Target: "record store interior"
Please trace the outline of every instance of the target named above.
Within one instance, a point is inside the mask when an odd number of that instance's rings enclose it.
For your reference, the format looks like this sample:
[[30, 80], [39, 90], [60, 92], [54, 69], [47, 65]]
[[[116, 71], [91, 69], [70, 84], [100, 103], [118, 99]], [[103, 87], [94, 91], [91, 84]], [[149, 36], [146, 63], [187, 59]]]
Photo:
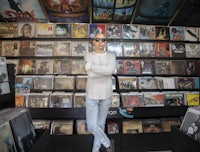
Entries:
[[1, 0], [0, 9], [0, 152], [200, 152], [200, 147], [200, 8], [200, 1], [196, 0]]

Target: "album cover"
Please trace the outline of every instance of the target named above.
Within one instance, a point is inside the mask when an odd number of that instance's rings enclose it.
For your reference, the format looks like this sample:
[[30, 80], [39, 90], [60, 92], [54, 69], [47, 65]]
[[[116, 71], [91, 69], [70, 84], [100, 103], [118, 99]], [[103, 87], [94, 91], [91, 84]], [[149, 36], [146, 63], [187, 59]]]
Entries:
[[186, 57], [189, 58], [200, 58], [200, 44], [188, 43], [185, 44], [186, 50]]
[[171, 57], [178, 58], [185, 58], [186, 56], [186, 52], [185, 43], [171, 43]]
[[138, 79], [138, 83], [139, 89], [157, 89], [157, 84], [156, 86], [157, 82], [155, 77], [139, 77]]
[[139, 44], [140, 46], [140, 57], [155, 57], [156, 50], [155, 45], [155, 43], [143, 43], [145, 42]]
[[186, 73], [186, 69], [185, 71], [186, 67], [186, 63], [185, 60], [172, 60], [170, 61], [171, 71], [171, 75], [185, 75]]
[[156, 60], [155, 63], [155, 74], [158, 75], [170, 75], [171, 71], [170, 62], [169, 60]]
[[89, 35], [90, 33], [90, 38], [94, 38], [96, 34], [101, 33], [103, 33], [106, 37], [107, 32], [106, 34], [106, 24], [102, 24], [98, 23], [100, 24], [89, 24], [89, 30], [90, 28]]
[[175, 80], [177, 90], [178, 89], [194, 89], [195, 84], [194, 77], [177, 77]]
[[76, 76], [76, 89], [81, 90], [85, 90], [86, 89], [87, 77], [86, 75], [80, 75]]
[[110, 107], [120, 107], [120, 94], [116, 92], [113, 92], [112, 99], [112, 101]]
[[140, 73], [140, 60], [135, 60], [131, 59], [133, 60], [123, 60], [124, 65], [122, 66], [124, 67], [123, 70], [124, 71], [123, 74], [128, 75], [139, 75]]
[[71, 74], [71, 60], [69, 59], [54, 59], [53, 66], [53, 74]]
[[197, 61], [190, 60], [186, 60], [186, 65], [185, 63], [186, 69], [186, 75], [193, 75], [197, 74], [195, 66]]
[[75, 59], [71, 61], [71, 66], [72, 64], [71, 69], [71, 74], [86, 74], [86, 72], [84, 68], [84, 66], [85, 64], [83, 59]]
[[164, 84], [163, 79], [166, 77], [155, 77], [156, 81], [156, 85], [157, 89], [164, 89]]
[[75, 93], [74, 94], [74, 108], [85, 108], [86, 104], [85, 106], [86, 102], [86, 93], [84, 92], [77, 92]]
[[15, 142], [17, 150], [18, 151], [22, 152], [23, 151], [30, 151], [32, 147], [33, 147], [36, 142], [36, 133], [33, 125], [31, 116], [29, 111], [27, 110], [23, 110], [14, 116], [14, 118], [10, 119], [10, 124], [13, 135]]
[[118, 122], [110, 121], [108, 122], [107, 123], [107, 133], [110, 134], [116, 134], [120, 133], [119, 129], [119, 125]]
[[0, 83], [9, 81], [8, 78], [8, 71], [7, 67], [6, 58], [4, 57], [0, 57]]
[[0, 37], [3, 38], [16, 38], [18, 35], [18, 23], [5, 22], [1, 22], [0, 25]]
[[123, 33], [123, 38], [126, 39], [139, 39], [140, 29], [140, 25], [128, 24], [124, 24], [122, 28], [123, 32], [122, 35]]
[[87, 124], [86, 120], [76, 120], [76, 128], [77, 134], [89, 134], [91, 133], [87, 131]]
[[49, 90], [53, 89], [54, 76], [48, 75], [44, 75], [46, 76], [39, 76], [35, 77], [33, 82], [34, 86], [34, 89], [44, 89]]
[[[128, 5], [125, 5], [121, 4], [120, 6], [121, 1], [118, 3], [119, 5], [116, 4], [114, 11], [113, 20], [113, 22], [123, 23], [127, 23], [127, 24], [131, 22], [133, 14], [133, 12], [135, 9], [134, 10], [134, 6], [136, 2], [137, 1], [131, 1], [131, 3], [127, 2], [128, 3], [129, 3]], [[125, 1], [123, 2], [122, 0], [122, 3], [125, 3]], [[132, 8], [131, 5], [129, 4], [131, 4], [132, 2]]]
[[200, 96], [199, 92], [187, 92], [186, 94], [185, 92], [185, 96], [187, 103], [188, 106], [199, 106], [200, 104]]
[[17, 59], [6, 59], [6, 63], [9, 64], [13, 64], [14, 66], [14, 75], [17, 75], [18, 70], [19, 60]]
[[0, 95], [7, 94], [11, 93], [10, 92], [10, 87], [9, 82], [1, 82], [0, 85]]
[[198, 39], [198, 28], [196, 27], [185, 27], [185, 40], [188, 41], [198, 41], [199, 37]]
[[145, 93], [144, 96], [144, 101], [145, 107], [160, 107], [164, 106], [164, 93], [157, 92], [153, 92], [151, 93]]
[[122, 133], [125, 134], [133, 134], [142, 133], [143, 132], [142, 121], [140, 120], [124, 120], [122, 123]]
[[180, 127], [181, 123], [180, 119], [177, 117], [165, 117], [167, 118], [162, 118], [160, 119], [163, 130], [163, 132], [171, 132], [172, 125], [173, 126], [175, 126]]
[[62, 92], [64, 93], [60, 92], [55, 92], [51, 94], [50, 95], [49, 107], [52, 108], [72, 108], [73, 104], [73, 93], [71, 92]]
[[70, 38], [71, 37], [71, 33], [72, 29], [71, 28], [71, 24], [65, 23], [54, 23], [55, 31], [55, 37], [58, 38]]
[[0, 138], [1, 136], [0, 145], [1, 145], [0, 147], [0, 151], [3, 152], [17, 152], [15, 143], [12, 132], [9, 122], [8, 121], [6, 122], [1, 122], [0, 125]]
[[89, 38], [89, 24], [85, 23], [72, 23], [72, 37], [75, 38]]
[[167, 106], [181, 106], [185, 105], [184, 98], [185, 100], [184, 96], [184, 93], [180, 92], [179, 93], [173, 92], [168, 92], [166, 93], [165, 94], [164, 105]]
[[19, 44], [19, 56], [32, 56], [30, 57], [35, 56], [35, 43], [37, 42], [33, 41], [20, 41]]
[[154, 75], [155, 73], [155, 61], [153, 60], [140, 60], [140, 69], [141, 67], [140, 73], [143, 74], [150, 75]]
[[37, 59], [36, 61], [35, 59], [36, 70], [36, 74], [43, 74], [41, 75], [49, 74], [53, 74], [53, 60], [49, 59]]
[[195, 64], [196, 74], [199, 75], [200, 75], [200, 61], [198, 59], [197, 62]]
[[35, 129], [49, 129], [50, 127], [51, 120], [41, 119], [33, 119], [32, 122], [34, 126]]
[[15, 95], [15, 107], [22, 108], [26, 106], [26, 104], [27, 94], [25, 93], [19, 93], [21, 94], [17, 93]]
[[163, 132], [163, 129], [161, 123], [159, 119], [155, 119], [151, 118], [153, 119], [146, 119], [142, 120], [142, 123], [143, 133], [158, 133]]
[[147, 39], [154, 40], [156, 39], [156, 30], [155, 26], [149, 25], [140, 25], [140, 39], [145, 39], [149, 40]]
[[35, 32], [36, 30], [35, 35], [35, 37], [40, 38], [53, 38], [54, 36], [54, 23], [35, 23], [36, 28]]
[[140, 49], [139, 42], [126, 42], [122, 43], [125, 45], [123, 45], [124, 55], [126, 57], [140, 57]]
[[35, 76], [33, 75], [17, 75], [15, 78], [15, 83], [20, 84], [25, 84], [30, 86], [30, 89], [33, 89], [33, 80]]
[[169, 27], [163, 26], [158, 26], [154, 27], [156, 28], [156, 40], [169, 40], [170, 39], [169, 32]]
[[35, 60], [33, 59], [20, 59], [19, 61], [18, 68], [18, 72], [16, 73], [21, 74], [35, 74]]
[[35, 35], [35, 23], [31, 23], [29, 22], [30, 23], [25, 22], [27, 23], [18, 22], [18, 38], [33, 38]]
[[58, 75], [56, 76], [54, 76], [54, 89], [58, 89], [59, 91], [59, 89], [64, 90], [73, 90], [75, 87], [75, 76]]
[[61, 22], [62, 23], [76, 23], [80, 22], [89, 23], [89, 18], [90, 18], [89, 14], [90, 8], [90, 2], [92, 1], [87, 0], [81, 1], [77, 0], [69, 1], [57, 1], [53, 0], [53, 1], [46, 0], [44, 1], [39, 1], [41, 2], [41, 6], [44, 6], [44, 13], [45, 11], [49, 22], [57, 23]]
[[194, 77], [195, 84], [194, 88], [196, 89], [200, 89], [200, 77]]
[[2, 47], [1, 56], [12, 57], [14, 56], [18, 56], [19, 54], [19, 41], [2, 41]]
[[163, 83], [164, 89], [175, 89], [176, 88], [175, 83], [175, 78], [173, 77], [163, 77]]
[[116, 61], [116, 65], [117, 73], [118, 75], [122, 75], [123, 73], [123, 60], [117, 59]]
[[116, 57], [120, 57], [123, 56], [123, 51], [122, 42], [108, 42], [107, 45], [107, 52], [109, 52], [115, 54]]
[[36, 41], [35, 54], [35, 56], [53, 56], [53, 54], [55, 47], [55, 42], [51, 41]]
[[128, 93], [121, 93], [122, 106], [125, 107], [144, 107], [144, 105], [143, 94], [141, 93], [136, 93], [130, 92]]
[[0, 54], [2, 57], [2, 41], [0, 41]]
[[116, 79], [113, 75], [112, 78], [112, 89], [115, 90], [116, 90], [116, 84], [117, 86], [116, 82], [117, 84]]
[[73, 120], [53, 120], [51, 124], [51, 128], [50, 133], [52, 135], [69, 135], [73, 134]]
[[171, 44], [167, 43], [161, 42], [163, 43], [155, 43], [155, 56], [158, 57], [171, 57], [170, 45]]
[[48, 21], [45, 14], [44, 15], [44, 11], [43, 11], [39, 1], [37, 0], [32, 1], [26, 0], [16, 0], [12, 1], [3, 1], [5, 2], [1, 3], [0, 10], [1, 17], [1, 22], [38, 22], [48, 22]]
[[137, 77], [129, 76], [119, 76], [117, 77], [118, 81], [119, 89], [124, 90], [137, 90], [138, 88], [138, 81]]
[[26, 102], [26, 107], [33, 108], [48, 108], [49, 106], [49, 93], [32, 93], [28, 94]]
[[30, 93], [31, 89], [29, 84], [25, 84], [19, 83], [20, 84], [16, 83], [15, 84], [15, 93]]
[[200, 117], [200, 108], [198, 107], [189, 107], [187, 110], [183, 120], [180, 127], [180, 131], [181, 131], [194, 139], [199, 142], [200, 142], [200, 137], [199, 133], [200, 135], [199, 128], [200, 126], [199, 125], [200, 119], [199, 121]]
[[71, 42], [71, 48], [72, 56], [84, 56], [88, 51], [88, 42], [84, 41], [75, 41]]
[[175, 41], [184, 41], [185, 39], [185, 32], [184, 27], [176, 26], [170, 26], [169, 29], [170, 36], [170, 40]]
[[55, 44], [55, 48], [53, 54], [55, 56], [71, 56], [71, 42], [69, 41], [56, 41]]
[[[95, 6], [93, 7], [94, 11], [92, 14], [93, 14], [92, 18], [93, 22], [107, 22], [112, 21], [113, 15], [113, 10], [114, 12], [113, 8], [110, 8], [98, 7]], [[101, 3], [101, 5], [104, 4], [106, 4], [107, 1], [103, 1], [105, 2]]]
[[122, 27], [124, 27], [120, 24], [107, 24], [107, 29], [106, 27], [107, 31], [107, 38], [118, 38], [116, 39], [121, 38], [122, 38]]

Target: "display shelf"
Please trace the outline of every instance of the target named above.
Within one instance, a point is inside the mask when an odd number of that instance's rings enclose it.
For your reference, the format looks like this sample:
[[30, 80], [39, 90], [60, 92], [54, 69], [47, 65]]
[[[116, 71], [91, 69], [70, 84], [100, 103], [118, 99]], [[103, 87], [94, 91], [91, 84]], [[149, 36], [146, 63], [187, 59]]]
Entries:
[[8, 78], [9, 79], [10, 93], [8, 94], [0, 95], [0, 109], [3, 109], [9, 107], [13, 107], [15, 106], [14, 102], [15, 104], [14, 100], [15, 102], [15, 88], [14, 81], [15, 83], [14, 70], [14, 64], [7, 64]]
[[30, 151], [31, 152], [48, 152], [49, 150], [49, 139], [50, 141], [49, 136], [49, 131], [48, 129], [42, 130], [44, 129], [36, 129], [37, 141], [33, 147]]
[[122, 137], [121, 141], [122, 143], [122, 151], [120, 152], [145, 152], [155, 150], [168, 150], [172, 149], [171, 142], [171, 138], [172, 138], [170, 133], [168, 132], [164, 132], [160, 133], [148, 133], [130, 134], [123, 134]]
[[[86, 135], [77, 134], [75, 135], [50, 135], [50, 143], [49, 152], [61, 152], [65, 151], [70, 152], [87, 152], [91, 151], [93, 142], [93, 135], [90, 134]], [[122, 148], [121, 143], [121, 135], [119, 134], [115, 135], [109, 135], [109, 138], [114, 140], [114, 142], [115, 152], [122, 152], [121, 149]], [[102, 150], [105, 148], [101, 147]], [[66, 144], [67, 143], [69, 144]]]
[[173, 145], [174, 152], [196, 152], [200, 151], [200, 143], [192, 138], [193, 137], [190, 137], [184, 133], [180, 131], [178, 127], [172, 126], [171, 137], [172, 135], [171, 141]]
[[49, 152], [64, 152], [62, 151], [71, 152], [87, 152], [91, 150], [89, 149], [92, 149], [93, 136], [91, 135], [50, 135], [50, 137], [49, 144], [50, 144], [49, 148]]

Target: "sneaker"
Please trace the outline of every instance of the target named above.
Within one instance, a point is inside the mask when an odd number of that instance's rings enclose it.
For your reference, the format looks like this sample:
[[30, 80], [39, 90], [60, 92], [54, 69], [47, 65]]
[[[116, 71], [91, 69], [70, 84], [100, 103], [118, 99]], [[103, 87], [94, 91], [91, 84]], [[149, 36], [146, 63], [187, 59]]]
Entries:
[[114, 140], [112, 138], [110, 141], [111, 144], [110, 147], [106, 149], [106, 152], [115, 152]]

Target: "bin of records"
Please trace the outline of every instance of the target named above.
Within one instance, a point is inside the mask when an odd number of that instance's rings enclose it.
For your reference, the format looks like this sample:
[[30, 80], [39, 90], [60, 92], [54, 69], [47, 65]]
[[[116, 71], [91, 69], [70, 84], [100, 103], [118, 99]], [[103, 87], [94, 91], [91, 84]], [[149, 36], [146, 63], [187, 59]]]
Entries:
[[50, 95], [49, 107], [51, 108], [72, 108], [73, 106], [73, 93], [71, 92], [55, 92], [51, 94]]
[[195, 140], [199, 142], [200, 142], [200, 108], [199, 106], [197, 107], [189, 107], [187, 110], [183, 120], [180, 127], [180, 131], [181, 131], [191, 137]]
[[53, 135], [69, 135], [73, 134], [73, 120], [53, 120], [51, 124], [50, 134]]
[[84, 92], [77, 92], [75, 93], [74, 94], [74, 108], [85, 108], [86, 104], [86, 93]]
[[[0, 119], [5, 121], [8, 122], [0, 129], [1, 131], [3, 130], [8, 132], [1, 132], [0, 134], [3, 133], [1, 137], [5, 136], [3, 135], [10, 137], [6, 139], [0, 138], [3, 140], [7, 140], [7, 143], [4, 143], [3, 146], [0, 146], [0, 150], [2, 148], [9, 148], [9, 151], [17, 152], [18, 151], [30, 151], [36, 142], [37, 140], [36, 133], [33, 125], [32, 120], [30, 113], [27, 109], [23, 108], [14, 108], [10, 110], [1, 114]], [[17, 150], [15, 150], [15, 149], [13, 141], [14, 138], [15, 145]], [[11, 135], [10, 130], [12, 130], [12, 138]]]
[[87, 131], [87, 124], [86, 120], [76, 120], [76, 128], [77, 134], [89, 134], [91, 133]]
[[48, 108], [49, 104], [49, 97], [50, 99], [49, 95], [50, 97], [49, 93], [30, 93], [30, 95], [29, 93], [27, 97], [28, 99], [26, 101], [26, 107], [33, 108]]

